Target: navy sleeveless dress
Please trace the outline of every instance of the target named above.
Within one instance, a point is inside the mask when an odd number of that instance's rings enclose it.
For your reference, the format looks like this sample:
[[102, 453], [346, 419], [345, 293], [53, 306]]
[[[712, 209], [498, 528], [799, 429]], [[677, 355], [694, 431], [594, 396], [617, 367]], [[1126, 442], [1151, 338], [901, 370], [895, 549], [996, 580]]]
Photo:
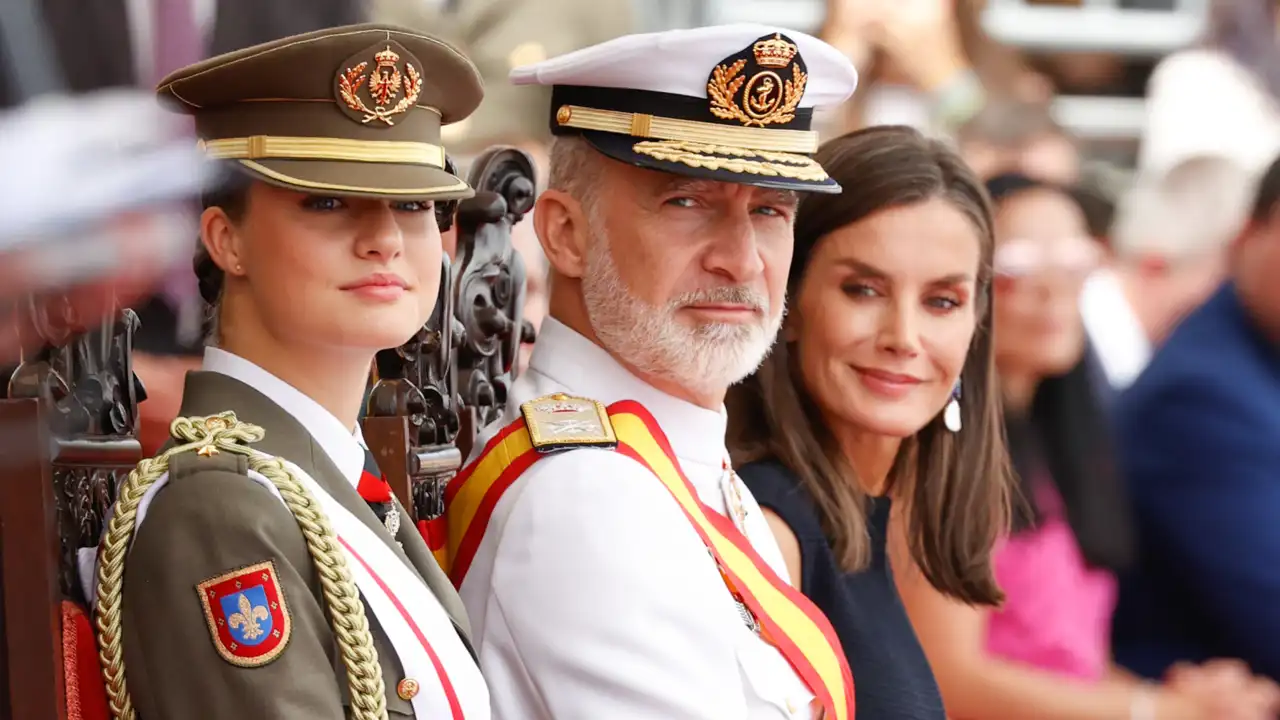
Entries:
[[736, 470], [761, 507], [770, 509], [788, 524], [797, 537], [801, 549], [802, 592], [826, 614], [837, 633], [846, 655], [854, 678], [857, 720], [947, 720], [935, 679], [896, 589], [886, 555], [889, 498], [873, 498], [868, 524], [872, 548], [871, 564], [861, 572], [849, 573], [841, 569], [822, 530], [816, 508], [793, 474], [777, 462], [763, 461], [746, 465]]

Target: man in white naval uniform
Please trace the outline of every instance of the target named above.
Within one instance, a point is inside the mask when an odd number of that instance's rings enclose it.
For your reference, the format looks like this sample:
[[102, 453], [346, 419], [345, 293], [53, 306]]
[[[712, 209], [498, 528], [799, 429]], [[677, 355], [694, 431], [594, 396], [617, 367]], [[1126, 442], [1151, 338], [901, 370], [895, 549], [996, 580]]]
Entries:
[[[664, 431], [687, 479], [704, 505], [732, 521], [782, 582], [789, 582], [778, 548], [751, 494], [727, 468], [725, 389], [757, 367], [774, 341], [782, 316], [799, 192], [840, 192], [810, 156], [818, 142], [809, 126], [814, 107], [843, 102], [854, 90], [857, 72], [838, 51], [812, 37], [753, 24], [628, 36], [513, 71], [514, 83], [553, 85], [551, 123], [554, 134], [549, 188], [536, 203], [536, 229], [552, 268], [550, 307], [526, 374], [515, 384], [505, 417], [486, 431], [477, 448], [521, 416], [521, 404], [558, 392], [604, 404], [630, 399], [644, 406]], [[752, 613], [730, 593], [713, 557], [674, 498], [643, 464], [606, 446], [549, 454], [517, 476], [492, 508], [480, 540], [454, 568], [490, 689], [495, 719], [688, 720], [822, 717], [823, 707], [792, 661], [760, 634]], [[839, 699], [829, 718], [852, 717], [852, 702]]]

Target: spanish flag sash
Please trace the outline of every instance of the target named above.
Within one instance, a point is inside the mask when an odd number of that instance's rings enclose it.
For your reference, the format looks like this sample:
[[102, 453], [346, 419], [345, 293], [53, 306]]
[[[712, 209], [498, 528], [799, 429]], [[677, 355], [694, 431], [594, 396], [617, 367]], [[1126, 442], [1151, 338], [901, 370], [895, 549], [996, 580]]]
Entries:
[[[829, 720], [852, 720], [854, 713], [853, 679], [843, 649], [829, 621], [811, 601], [780, 578], [729, 519], [703, 503], [683, 473], [666, 436], [650, 413], [635, 401], [622, 401], [601, 409], [600, 428], [607, 430], [608, 444], [624, 454], [646, 467], [667, 489], [718, 564], [729, 591], [741, 600], [759, 621], [761, 637], [777, 647], [821, 703]], [[531, 425], [527, 408], [524, 416], [503, 429], [487, 443], [480, 456], [460, 472], [446, 490], [446, 527], [423, 528], [438, 559], [457, 587], [462, 584], [497, 502], [518, 477], [551, 450], [604, 445], [599, 439], [556, 444], [539, 420]], [[573, 402], [593, 402], [556, 395], [567, 408]], [[563, 427], [572, 427], [573, 417], [567, 414]]]

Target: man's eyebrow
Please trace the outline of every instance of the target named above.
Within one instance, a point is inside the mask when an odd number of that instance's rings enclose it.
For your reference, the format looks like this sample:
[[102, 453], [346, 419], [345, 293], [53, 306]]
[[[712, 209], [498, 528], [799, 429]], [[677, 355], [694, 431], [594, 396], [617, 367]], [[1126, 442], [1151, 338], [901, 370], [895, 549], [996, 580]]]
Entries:
[[761, 194], [761, 199], [768, 203], [776, 204], [788, 207], [793, 207], [798, 205], [800, 200], [798, 193], [790, 190], [768, 189], [764, 189]]
[[667, 180], [663, 185], [661, 189], [666, 192], [676, 191], [691, 192], [710, 190], [717, 182], [707, 179], [679, 176], [675, 176]]

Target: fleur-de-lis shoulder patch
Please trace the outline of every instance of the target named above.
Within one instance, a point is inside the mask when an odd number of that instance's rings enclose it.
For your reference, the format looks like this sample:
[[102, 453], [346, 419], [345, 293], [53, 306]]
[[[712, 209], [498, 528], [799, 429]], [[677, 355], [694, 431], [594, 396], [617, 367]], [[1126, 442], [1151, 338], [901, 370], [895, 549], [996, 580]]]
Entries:
[[273, 562], [267, 561], [228, 572], [199, 583], [197, 590], [214, 646], [220, 656], [229, 663], [246, 668], [263, 666], [275, 660], [286, 649], [291, 633], [291, 618]]

